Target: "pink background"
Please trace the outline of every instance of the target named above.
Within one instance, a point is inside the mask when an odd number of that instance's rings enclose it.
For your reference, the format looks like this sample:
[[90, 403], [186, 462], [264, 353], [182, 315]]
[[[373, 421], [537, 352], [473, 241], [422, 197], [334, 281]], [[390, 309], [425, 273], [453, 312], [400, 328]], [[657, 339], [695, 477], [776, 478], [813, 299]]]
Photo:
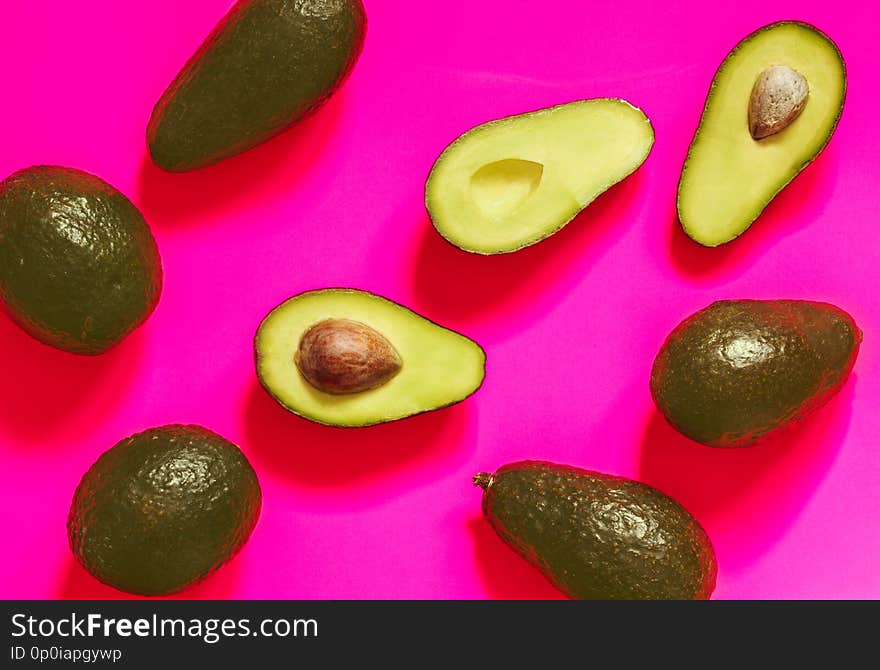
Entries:
[[[67, 549], [64, 521], [78, 479], [101, 452], [132, 432], [170, 422], [201, 423], [240, 444], [260, 475], [264, 496], [263, 515], [248, 545], [233, 562], [184, 596], [228, 598], [543, 598], [559, 595], [496, 537], [480, 515], [480, 493], [470, 485], [471, 474], [522, 458], [541, 458], [639, 478], [675, 496], [699, 518], [714, 541], [720, 565], [717, 598], [880, 598], [877, 437], [880, 432], [878, 241], [876, 14], [873, 3], [769, 2], [522, 1], [416, 2], [368, 1], [369, 27], [364, 54], [346, 86], [321, 112], [282, 137], [223, 164], [187, 175], [164, 175], [146, 157], [143, 134], [153, 103], [230, 4], [230, 0], [55, 1], [0, 3], [0, 177], [35, 163], [61, 164], [91, 171], [120, 188], [143, 210], [158, 240], [166, 273], [162, 302], [146, 325], [108, 356], [84, 359], [41, 346], [0, 315], [1, 552], [0, 595], [7, 598], [122, 597], [78, 568]], [[774, 202], [746, 237], [715, 251], [699, 248], [679, 232], [673, 203], [678, 174], [715, 68], [739, 38], [767, 23], [787, 17], [813, 22], [837, 41], [848, 64], [849, 94], [841, 123], [826, 152]], [[285, 412], [260, 390], [253, 372], [251, 338], [263, 314], [294, 292], [334, 285], [368, 288], [478, 340], [488, 351], [488, 374], [483, 390], [461, 405], [398, 423], [358, 430], [320, 428]], [[719, 298], [824, 299], [850, 310], [866, 334], [853, 379], [822, 413], [783, 438], [743, 451], [716, 451], [681, 439], [657, 416], [648, 391], [649, 368], [664, 337], [683, 317]], [[431, 228], [423, 207], [423, 181], [435, 157], [457, 134], [485, 120], [579, 98], [621, 96], [646, 110], [658, 134], [653, 153], [637, 173], [602, 197], [564, 231], [528, 250], [494, 259], [472, 256], [448, 246]]]

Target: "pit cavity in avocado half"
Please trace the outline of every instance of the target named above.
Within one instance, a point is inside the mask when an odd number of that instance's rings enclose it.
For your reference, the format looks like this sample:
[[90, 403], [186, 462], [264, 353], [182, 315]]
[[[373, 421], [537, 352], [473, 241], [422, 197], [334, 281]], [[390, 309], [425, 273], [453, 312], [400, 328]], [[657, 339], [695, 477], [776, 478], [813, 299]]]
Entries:
[[481, 385], [485, 375], [485, 353], [478, 344], [466, 337], [436, 324], [403, 306], [369, 292], [354, 289], [331, 288], [302, 293], [287, 300], [270, 312], [261, 323], [255, 337], [256, 372], [261, 385], [286, 410], [317, 423], [334, 426], [361, 427], [392, 421], [455, 404], [472, 395]]
[[[777, 194], [820, 154], [830, 139], [841, 115], [846, 93], [846, 69], [841, 53], [831, 39], [814, 27], [803, 23], [787, 21], [769, 25], [747, 36], [725, 57], [712, 82], [700, 122], [689, 149], [678, 187], [677, 208], [679, 220], [686, 234], [702, 246], [713, 247], [731, 241], [747, 230]], [[756, 109], [763, 105], [767, 120], [763, 127], [756, 123]]]
[[603, 98], [577, 101], [489, 122], [469, 130], [450, 144], [437, 159], [426, 182], [425, 203], [434, 227], [448, 241], [465, 251], [486, 255], [512, 252], [537, 243], [560, 230], [602, 193], [635, 171], [646, 159], [654, 143], [654, 132], [649, 120], [640, 109], [623, 100]]

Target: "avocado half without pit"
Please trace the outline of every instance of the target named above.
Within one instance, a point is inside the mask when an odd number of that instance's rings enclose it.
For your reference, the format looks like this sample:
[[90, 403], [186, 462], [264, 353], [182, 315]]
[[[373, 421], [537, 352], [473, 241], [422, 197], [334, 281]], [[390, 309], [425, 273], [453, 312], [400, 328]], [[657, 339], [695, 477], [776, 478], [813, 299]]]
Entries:
[[466, 337], [436, 324], [403, 306], [369, 292], [352, 289], [335, 288], [311, 291], [294, 296], [271, 311], [261, 323], [255, 337], [256, 372], [261, 385], [285, 409], [305, 418], [324, 425], [358, 427], [392, 421], [458, 403], [472, 394], [481, 386], [485, 373], [485, 353], [478, 344]]
[[499, 536], [570, 598], [611, 600], [708, 599], [714, 589], [717, 571], [716, 559], [710, 539], [693, 516], [672, 498], [641, 482], [568, 466], [536, 461], [524, 461], [505, 465], [494, 473], [479, 473], [473, 477], [473, 483], [483, 489], [482, 508], [484, 515]]
[[826, 303], [788, 300], [739, 300], [717, 302], [687, 318], [669, 334], [654, 362], [650, 385], [655, 404], [670, 424], [687, 437], [706, 445], [718, 447], [746, 447], [766, 435], [803, 418], [827, 403], [844, 385], [855, 363], [863, 335], [851, 316], [840, 308]]
[[827, 36], [812, 26], [796, 22], [781, 22], [764, 27], [745, 38], [724, 59], [712, 82], [700, 122], [689, 149], [679, 182], [677, 204], [679, 220], [686, 234], [701, 245], [712, 247], [731, 241], [748, 229], [774, 197], [821, 153], [833, 134], [842, 112], [846, 90], [845, 64], [837, 47]]
[[249, 149], [279, 134], [324, 104], [341, 86], [358, 60], [365, 38], [367, 19], [361, 0], [239, 0], [219, 23], [165, 91], [154, 108], [147, 130], [149, 151], [155, 163], [166, 171], [181, 172], [201, 168]]
[[55, 166], [36, 166], [16, 172], [0, 184], [0, 295], [12, 319], [35, 339], [62, 350], [83, 355], [98, 355], [115, 346], [149, 317], [159, 301], [162, 284], [162, 266], [156, 243], [143, 215], [121, 192], [97, 177], [79, 170]]
[[128, 593], [152, 596], [177, 592], [203, 578], [232, 558], [247, 541], [258, 520], [261, 504], [261, 489], [254, 470], [238, 447], [224, 438], [200, 426], [169, 425], [150, 429], [121, 441], [105, 453], [87, 470], [74, 494], [68, 518], [68, 538], [72, 552], [81, 565], [100, 581]]
[[426, 181], [425, 203], [434, 227], [449, 242], [466, 251], [485, 255], [512, 252], [539, 242], [560, 230], [602, 193], [637, 169], [646, 159], [653, 145], [654, 133], [649, 120], [641, 110], [620, 99], [593, 99], [578, 101], [492, 121], [469, 130], [450, 144], [437, 159]]

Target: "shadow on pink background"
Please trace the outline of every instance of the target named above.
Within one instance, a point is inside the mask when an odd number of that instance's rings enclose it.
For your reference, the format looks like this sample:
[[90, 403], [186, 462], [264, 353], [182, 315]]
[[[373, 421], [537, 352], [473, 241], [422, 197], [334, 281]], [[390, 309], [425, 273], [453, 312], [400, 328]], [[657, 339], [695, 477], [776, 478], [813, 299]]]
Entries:
[[[153, 103], [232, 1], [70, 2], [0, 4], [0, 56], [11, 104], [0, 106], [0, 178], [35, 163], [63, 164], [94, 172], [129, 195], [151, 224], [162, 254], [165, 281], [161, 303], [147, 324], [115, 350], [100, 358], [80, 358], [41, 346], [0, 316], [0, 491], [0, 527], [16, 549], [1, 556], [0, 596], [10, 598], [126, 598], [96, 581], [74, 562], [66, 545], [65, 520], [74, 487], [100, 453], [133, 432], [170, 422], [199, 422], [240, 444], [258, 472], [265, 497], [260, 521], [248, 545], [231, 563], [180, 598], [554, 598], [560, 595], [498, 538], [480, 516], [480, 493], [469, 482], [473, 473], [525, 458], [540, 458], [642, 479], [673, 495], [695, 514], [713, 538], [720, 563], [717, 598], [880, 598], [876, 437], [880, 432], [880, 390], [874, 334], [878, 332], [876, 204], [876, 25], [867, 5], [844, 10], [818, 2], [741, 3], [557, 2], [549, 12], [521, 0], [470, 3], [365, 1], [370, 21], [364, 53], [348, 83], [323, 109], [288, 133], [246, 154], [189, 175], [165, 175], [146, 157], [144, 133]], [[679, 231], [674, 206], [678, 175], [715, 67], [738, 40], [761, 25], [788, 17], [813, 22], [836, 40], [848, 64], [849, 95], [840, 125], [826, 152], [781, 194], [742, 238], [717, 250], [698, 248]], [[263, 315], [291, 294], [327, 286], [351, 286], [381, 293], [477, 340], [488, 350], [487, 379], [479, 393], [458, 406], [385, 426], [350, 431], [317, 426], [284, 411], [262, 392], [253, 375], [252, 337]], [[516, 254], [482, 259], [456, 250], [434, 232], [423, 208], [424, 180], [437, 154], [461, 132], [485, 120], [575, 99], [618, 95], [645, 109], [656, 130], [656, 145], [642, 169], [601, 197], [558, 235]], [[701, 448], [677, 434], [655, 413], [648, 389], [649, 368], [664, 337], [681, 319], [718, 298], [826, 299], [850, 311], [866, 334], [854, 376], [829, 406], [800, 426], [746, 451]]]
[[137, 370], [139, 350], [143, 342], [143, 331], [137, 331], [118, 347], [101, 357], [74, 356], [39, 344], [22, 331], [14, 327], [4, 309], [3, 326], [0, 330], [0, 346], [4, 359], [4, 383], [0, 385], [0, 431], [8, 437], [3, 447], [20, 449], [28, 453], [64, 449], [67, 439], [78, 437], [93, 423], [98, 423], [124, 393], [128, 382]]
[[421, 221], [423, 231], [414, 259], [413, 277], [415, 308], [442, 321], [474, 325], [490, 339], [507, 330], [519, 329], [537, 318], [566, 292], [596, 260], [609, 251], [625, 230], [641, 200], [640, 188], [644, 187], [644, 173], [637, 172], [604, 193], [563, 229], [541, 243], [512, 254], [480, 256], [461, 251], [443, 239], [433, 228], [422, 204], [413, 207], [412, 220]]
[[675, 268], [687, 280], [704, 281], [714, 278], [729, 278], [745, 272], [772, 245], [784, 242], [786, 237], [799, 231], [806, 222], [818, 220], [832, 195], [837, 175], [836, 144], [832, 143], [808, 168], [797, 176], [766, 208], [760, 217], [747, 232], [732, 242], [717, 248], [706, 248], [692, 243], [680, 226], [674, 204], [668, 217], [669, 239], [669, 251]]
[[[58, 588], [53, 597], [60, 599], [89, 600], [148, 599], [129, 595], [97, 581], [70, 556], [66, 561]], [[226, 599], [234, 597], [235, 587], [239, 565], [238, 561], [233, 560], [221, 570], [209, 576], [202, 581], [180, 593], [162, 599]]]
[[[852, 377], [845, 388], [823, 411], [751, 448], [733, 450], [708, 449], [687, 439], [670, 427], [658, 412], [653, 412], [645, 430], [638, 478], [671, 495], [714, 531], [713, 541], [727, 558], [726, 567], [732, 570], [744, 569], [778, 539], [796, 519], [833, 463], [846, 438], [856, 380]], [[815, 544], [822, 545], [822, 537], [816, 537]]]
[[252, 389], [245, 408], [246, 436], [254, 462], [277, 478], [288, 481], [296, 487], [310, 490], [311, 494], [325, 499], [321, 504], [326, 510], [341, 506], [361, 506], [365, 490], [378, 488], [375, 494], [379, 500], [406, 493], [408, 482], [416, 480], [413, 470], [423, 471], [425, 476], [442, 470], [444, 462], [451, 461], [466, 444], [463, 435], [472, 424], [474, 408], [465, 403], [397, 422], [360, 429], [335, 428], [318, 425], [290, 414], [278, 406], [256, 383]]
[[312, 115], [271, 142], [265, 143], [247, 152], [195, 172], [172, 174], [158, 168], [145, 152], [140, 168], [138, 187], [139, 204], [145, 216], [160, 225], [210, 224], [215, 215], [238, 208], [256, 200], [269, 202], [277, 198], [290, 197], [298, 190], [308, 188], [312, 182], [315, 167], [324, 160], [334, 140], [334, 127], [347, 101], [344, 88], [321, 109], [321, 113]]

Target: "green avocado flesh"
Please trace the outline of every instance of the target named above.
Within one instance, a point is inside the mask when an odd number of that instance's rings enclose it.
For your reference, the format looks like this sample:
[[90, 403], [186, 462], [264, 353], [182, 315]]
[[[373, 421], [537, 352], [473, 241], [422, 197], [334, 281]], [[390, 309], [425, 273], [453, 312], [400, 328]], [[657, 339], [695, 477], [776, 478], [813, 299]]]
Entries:
[[559, 589], [573, 599], [631, 600], [708, 599], [715, 586], [717, 567], [713, 547], [706, 533], [692, 515], [674, 500], [648, 485], [628, 479], [546, 462], [524, 461], [503, 466], [495, 474], [479, 473], [473, 481], [484, 489], [482, 507], [485, 516], [502, 539], [539, 570]]
[[[274, 309], [262, 322], [255, 336], [256, 371], [261, 384], [276, 401], [291, 412], [318, 423], [337, 426], [366, 426], [399, 419], [454, 404], [467, 398], [481, 386], [485, 373], [485, 354], [481, 347], [470, 339], [436, 324], [400, 305], [368, 292], [351, 289], [324, 289], [300, 294], [289, 299]], [[394, 375], [375, 388], [355, 393], [338, 394], [320, 391], [304, 377], [296, 362], [302, 337], [312, 326], [330, 319], [342, 319], [365, 325], [384, 337], [399, 355], [400, 366]]]
[[691, 439], [710, 446], [723, 447], [747, 446], [768, 433], [799, 419], [825, 404], [842, 387], [855, 363], [862, 336], [852, 317], [841, 309], [826, 303], [787, 300], [765, 301], [719, 301], [686, 319], [673, 330], [664, 343], [654, 363], [651, 379], [651, 389], [656, 405], [672, 426]]
[[[713, 79], [699, 126], [692, 141], [679, 181], [677, 206], [679, 219], [685, 232], [699, 244], [712, 247], [728, 242], [744, 232], [777, 194], [823, 150], [832, 135], [842, 111], [846, 89], [845, 64], [838, 49], [830, 39], [812, 26], [794, 22], [781, 22], [762, 28], [739, 43], [724, 60]], [[759, 140], [753, 139], [749, 127], [749, 108], [752, 89], [760, 74], [770, 67], [780, 65], [791, 68], [806, 79], [809, 91], [804, 110], [782, 131]]]
[[366, 30], [366, 17], [361, 0], [240, 0], [214, 29], [164, 93], [154, 108], [147, 130], [148, 146], [154, 162], [166, 171], [179, 172], [200, 168], [247, 150], [277, 135], [320, 106], [339, 88], [354, 66], [361, 52]]
[[85, 474], [74, 495], [68, 519], [68, 540], [75, 558], [97, 579], [120, 590], [139, 595], [161, 595], [176, 592], [204, 577], [233, 557], [248, 539], [258, 520], [261, 504], [261, 491], [255, 472], [238, 447], [213, 432], [198, 426], [168, 425], [131, 436], [104, 453]]
[[102, 180], [82, 171], [62, 167], [38, 166], [19, 171], [0, 183], [0, 295], [14, 321], [36, 339], [60, 349], [79, 354], [100, 354], [111, 348], [147, 319], [158, 303], [162, 284], [162, 267], [155, 240], [141, 213], [124, 195]]
[[653, 145], [654, 133], [649, 120], [641, 110], [620, 99], [593, 99], [574, 102], [485, 123], [463, 134], [445, 149], [434, 164], [426, 183], [426, 206], [434, 226], [440, 234], [455, 246], [472, 253], [491, 254], [511, 252], [541, 241], [561, 229], [598, 196], [636, 170], [646, 159]]

